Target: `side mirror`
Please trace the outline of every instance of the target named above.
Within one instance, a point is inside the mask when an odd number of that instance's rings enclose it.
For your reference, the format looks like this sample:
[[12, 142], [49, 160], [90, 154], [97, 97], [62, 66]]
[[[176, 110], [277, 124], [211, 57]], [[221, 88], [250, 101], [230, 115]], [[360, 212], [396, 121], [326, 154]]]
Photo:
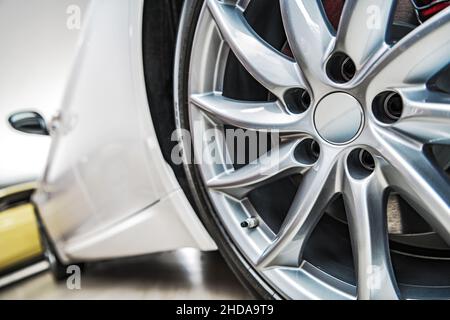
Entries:
[[39, 113], [28, 111], [23, 112], [19, 112], [14, 114], [9, 117], [9, 122], [12, 127], [17, 130], [25, 133], [43, 135], [50, 135], [45, 121], [43, 117]]

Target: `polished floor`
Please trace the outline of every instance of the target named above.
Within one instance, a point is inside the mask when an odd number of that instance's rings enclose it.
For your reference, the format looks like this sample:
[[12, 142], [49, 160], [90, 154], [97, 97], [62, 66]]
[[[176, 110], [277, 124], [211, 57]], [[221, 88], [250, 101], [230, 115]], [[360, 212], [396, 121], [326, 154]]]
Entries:
[[252, 298], [235, 277], [218, 252], [201, 253], [196, 250], [186, 249], [175, 252], [155, 254], [149, 256], [88, 264], [81, 277], [81, 290], [70, 290], [65, 282], [58, 283], [54, 282], [49, 272], [45, 272], [0, 290], [0, 299], [132, 299], [185, 299], [189, 300], [206, 299], [248, 299]]

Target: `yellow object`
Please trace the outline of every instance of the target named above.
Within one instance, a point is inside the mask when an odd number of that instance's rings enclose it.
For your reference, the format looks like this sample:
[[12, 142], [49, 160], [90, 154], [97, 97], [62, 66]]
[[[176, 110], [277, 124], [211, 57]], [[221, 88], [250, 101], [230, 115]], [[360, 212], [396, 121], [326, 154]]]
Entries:
[[26, 204], [11, 208], [0, 213], [0, 270], [11, 267], [19, 263], [24, 262], [29, 259], [36, 257], [42, 253], [42, 249], [37, 221], [34, 211], [33, 205], [29, 204]]

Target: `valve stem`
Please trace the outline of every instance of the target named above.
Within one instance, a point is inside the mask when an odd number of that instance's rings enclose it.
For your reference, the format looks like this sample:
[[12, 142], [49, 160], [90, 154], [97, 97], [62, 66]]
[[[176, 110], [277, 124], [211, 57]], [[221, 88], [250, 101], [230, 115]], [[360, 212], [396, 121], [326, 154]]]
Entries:
[[259, 222], [257, 218], [249, 218], [247, 219], [241, 223], [241, 227], [244, 228], [252, 229], [256, 228], [259, 224]]

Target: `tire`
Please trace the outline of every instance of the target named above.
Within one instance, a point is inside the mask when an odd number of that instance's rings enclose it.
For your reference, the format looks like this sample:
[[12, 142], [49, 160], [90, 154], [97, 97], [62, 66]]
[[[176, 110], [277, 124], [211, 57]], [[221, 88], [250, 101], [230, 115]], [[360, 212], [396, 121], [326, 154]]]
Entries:
[[43, 236], [44, 251], [44, 255], [49, 264], [51, 273], [55, 281], [60, 282], [58, 281], [63, 281], [67, 276], [66, 272], [67, 268], [67, 266], [63, 264], [54, 251], [51, 247], [51, 245], [48, 240], [46, 236]]
[[[194, 32], [195, 20], [202, 6], [202, 1], [185, 1], [184, 12], [185, 19], [179, 20], [183, 5], [181, 0], [162, 0], [158, 1], [146, 1], [144, 9], [143, 43], [144, 65], [147, 94], [154, 127], [165, 159], [171, 166], [189, 201], [218, 245], [227, 263], [242, 283], [256, 298], [271, 298], [273, 293], [267, 286], [253, 286], [254, 279], [248, 265], [234, 251], [231, 246], [231, 242], [224, 231], [211, 215], [209, 210], [210, 206], [205, 197], [201, 196], [202, 190], [201, 183], [193, 178], [197, 175], [195, 166], [176, 165], [171, 160], [171, 152], [177, 144], [169, 139], [181, 118], [175, 119], [175, 114], [179, 113], [183, 119], [183, 123], [188, 123], [187, 116], [184, 111], [173, 108], [174, 98], [174, 93], [172, 85], [174, 81], [173, 74], [177, 29], [188, 30], [189, 34], [183, 33], [181, 52], [189, 52], [191, 45]], [[185, 56], [180, 63], [185, 68], [189, 57]], [[180, 75], [185, 75], [186, 70], [176, 73]], [[152, 81], [155, 77], [160, 81]], [[180, 92], [186, 89], [180, 87]]]
[[[187, 184], [190, 188], [188, 192], [198, 215], [203, 223], [218, 246], [220, 252], [231, 269], [247, 290], [254, 296], [259, 299], [274, 299], [279, 297], [272, 289], [253, 269], [236, 247], [224, 228], [223, 227], [210, 201], [202, 182], [197, 166], [192, 164], [193, 160], [184, 165]], [[196, 27], [196, 23], [204, 2], [203, 0], [186, 1], [183, 15], [184, 19], [181, 20], [179, 30], [183, 31], [179, 33], [178, 46], [178, 51], [175, 66], [179, 65], [175, 70], [175, 112], [177, 115], [176, 121], [178, 128], [189, 130], [189, 117], [187, 107], [187, 77], [189, 73], [189, 65], [191, 49]]]
[[52, 242], [49, 237], [47, 232], [38, 214], [37, 217], [40, 231], [41, 241], [44, 251], [44, 256], [48, 263], [49, 263], [50, 271], [54, 280], [57, 282], [65, 281], [69, 275], [67, 272], [69, 266], [75, 265], [79, 267], [82, 272], [84, 269], [84, 263], [80, 263], [68, 265], [64, 264], [58, 255]]

